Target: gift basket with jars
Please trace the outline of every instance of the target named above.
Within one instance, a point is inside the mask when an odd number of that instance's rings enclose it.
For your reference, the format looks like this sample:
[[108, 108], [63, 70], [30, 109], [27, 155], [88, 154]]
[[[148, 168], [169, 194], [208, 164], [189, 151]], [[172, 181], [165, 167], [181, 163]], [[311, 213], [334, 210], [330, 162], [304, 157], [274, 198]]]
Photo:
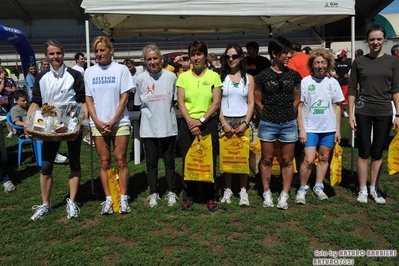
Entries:
[[75, 140], [84, 129], [84, 125], [88, 123], [84, 118], [84, 114], [81, 105], [75, 102], [71, 102], [66, 104], [61, 104], [57, 106], [46, 103], [42, 105], [41, 109], [36, 110], [32, 115], [28, 122], [28, 127], [26, 131], [33, 139], [37, 139], [45, 141], [52, 141], [56, 142], [61, 141], [70, 141]]

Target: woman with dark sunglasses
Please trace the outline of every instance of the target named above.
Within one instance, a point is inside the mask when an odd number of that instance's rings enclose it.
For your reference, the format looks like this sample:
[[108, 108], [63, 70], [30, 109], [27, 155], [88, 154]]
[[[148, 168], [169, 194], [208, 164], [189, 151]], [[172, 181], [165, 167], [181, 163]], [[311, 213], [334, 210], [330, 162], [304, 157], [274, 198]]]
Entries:
[[[246, 65], [244, 61], [244, 54], [242, 48], [236, 44], [229, 44], [221, 58], [222, 58], [221, 78], [223, 83], [222, 92], [221, 108], [219, 118], [223, 131], [228, 137], [234, 134], [243, 135], [250, 125], [254, 109], [254, 78], [246, 73]], [[239, 206], [249, 206], [248, 193], [247, 195], [246, 189], [248, 181], [248, 174], [240, 174], [240, 187], [241, 189], [239, 193], [240, 197]], [[225, 202], [230, 203], [233, 195], [231, 184], [232, 173], [223, 173], [225, 183], [224, 188], [224, 195], [221, 202]]]
[[255, 80], [255, 107], [257, 111], [261, 115], [258, 132], [258, 136], [261, 142], [261, 159], [259, 167], [264, 190], [263, 195], [264, 199], [263, 204], [266, 207], [274, 207], [272, 196], [270, 189], [270, 180], [272, 172], [272, 164], [274, 152], [275, 142], [279, 140], [281, 151], [281, 161], [283, 184], [283, 188], [278, 200], [277, 207], [281, 209], [287, 209], [288, 205], [289, 191], [293, 175], [293, 162], [295, 142], [298, 140], [298, 129], [296, 119], [296, 111], [298, 107], [300, 96], [300, 87], [301, 77], [299, 73], [286, 67], [290, 54], [291, 44], [285, 37], [278, 37], [269, 41], [268, 50], [269, 54], [272, 60], [272, 65], [258, 74]]

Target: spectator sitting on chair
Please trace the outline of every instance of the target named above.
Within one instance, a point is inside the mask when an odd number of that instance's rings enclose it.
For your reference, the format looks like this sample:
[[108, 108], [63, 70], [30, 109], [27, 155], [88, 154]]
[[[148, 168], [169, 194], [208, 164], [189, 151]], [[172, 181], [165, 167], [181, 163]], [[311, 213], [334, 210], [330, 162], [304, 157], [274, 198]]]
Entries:
[[[28, 103], [28, 95], [26, 91], [24, 90], [17, 90], [15, 94], [15, 98], [16, 104], [15, 106], [11, 108], [10, 113], [11, 120], [15, 125], [24, 127], [25, 124], [24, 121], [27, 115]], [[25, 139], [25, 134], [23, 129], [17, 131], [18, 138]]]
[[[4, 67], [0, 66], [0, 95], [9, 97], [8, 98], [8, 102], [1, 104], [1, 108], [3, 112], [7, 114], [14, 105], [15, 105], [14, 100], [14, 94], [16, 90], [16, 85], [13, 79], [9, 78], [9, 75], [7, 71]], [[14, 133], [12, 127], [6, 123], [7, 128], [9, 132], [7, 136], [7, 138], [12, 138], [12, 137]]]

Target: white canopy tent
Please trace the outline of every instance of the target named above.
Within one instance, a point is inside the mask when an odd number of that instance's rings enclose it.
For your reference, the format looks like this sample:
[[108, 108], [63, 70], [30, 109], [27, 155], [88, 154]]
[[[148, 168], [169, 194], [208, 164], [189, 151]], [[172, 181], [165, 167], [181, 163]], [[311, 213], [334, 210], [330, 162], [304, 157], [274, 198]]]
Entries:
[[355, 0], [322, 1], [318, 0], [303, 0], [299, 1], [289, 0], [207, 0], [160, 0], [156, 1], [138, 0], [118, 0], [114, 1], [96, 0], [83, 0], [81, 7], [85, 9], [85, 13], [90, 15], [93, 23], [111, 37], [135, 36], [141, 34], [198, 34], [221, 33], [232, 33], [279, 34], [292, 32], [326, 24], [355, 14]]
[[[287, 33], [320, 26], [352, 15], [351, 27], [352, 55], [354, 59], [355, 23], [355, 0], [337, 0], [333, 1], [305, 0], [298, 1], [292, 0], [169, 0], [116, 0], [112, 1], [98, 0], [83, 0], [81, 6], [90, 17], [92, 22], [110, 37], [122, 37], [153, 34], [203, 34], [218, 33], [237, 34], [241, 33], [270, 35]], [[90, 54], [89, 43], [88, 21], [86, 21], [87, 56]]]

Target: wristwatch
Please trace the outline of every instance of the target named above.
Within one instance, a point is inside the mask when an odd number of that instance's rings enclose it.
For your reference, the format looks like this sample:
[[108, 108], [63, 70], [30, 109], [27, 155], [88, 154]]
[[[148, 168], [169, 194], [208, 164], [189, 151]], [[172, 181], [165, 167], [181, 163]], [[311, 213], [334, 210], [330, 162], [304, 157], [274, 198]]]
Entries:
[[203, 117], [202, 115], [199, 119], [199, 120], [201, 123], [202, 125], [206, 120], [204, 116]]

